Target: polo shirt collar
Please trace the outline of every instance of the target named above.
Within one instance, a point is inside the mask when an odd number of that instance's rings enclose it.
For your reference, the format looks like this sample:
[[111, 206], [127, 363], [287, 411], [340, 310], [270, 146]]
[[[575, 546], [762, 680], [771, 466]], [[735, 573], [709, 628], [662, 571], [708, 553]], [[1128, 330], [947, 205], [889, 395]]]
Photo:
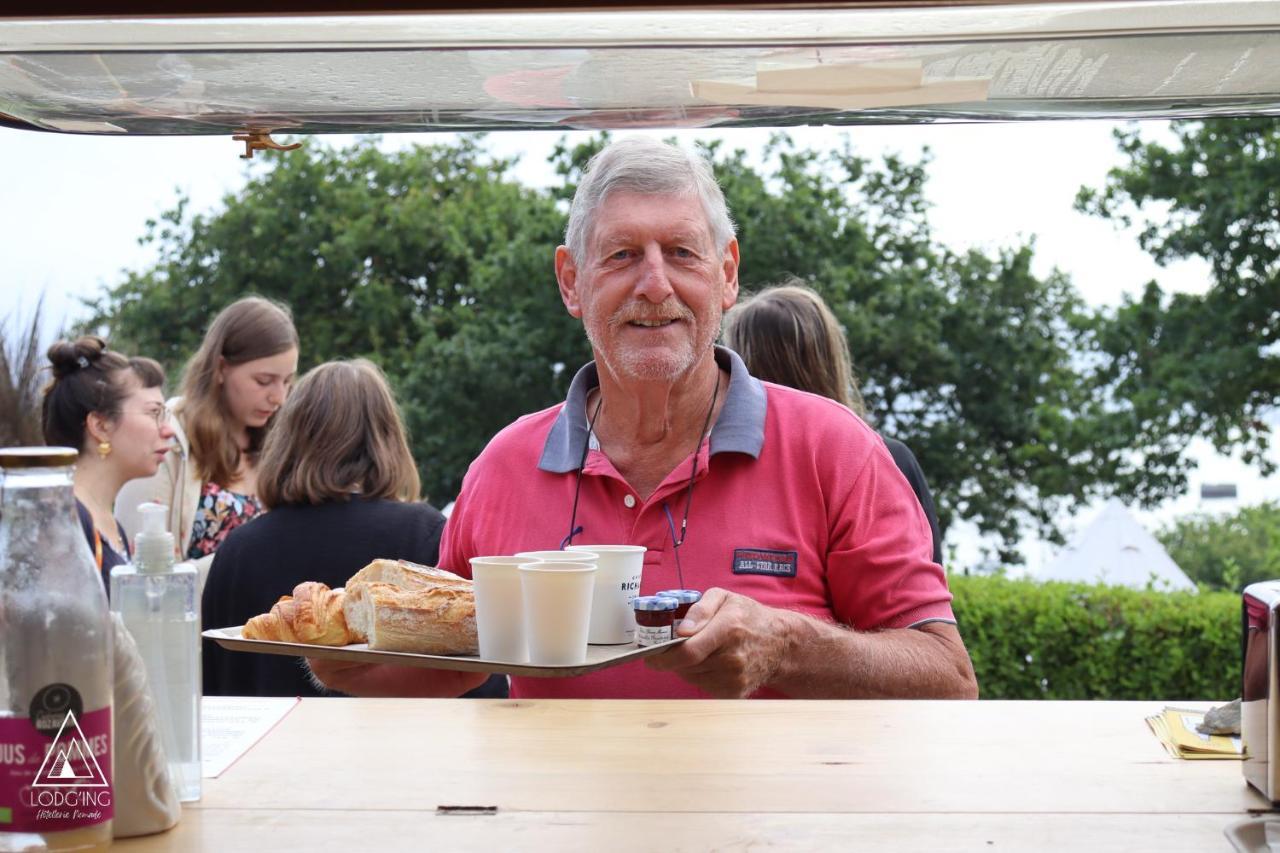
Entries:
[[[758, 458], [764, 442], [766, 394], [761, 382], [749, 374], [738, 353], [717, 345], [714, 358], [719, 366], [728, 369], [730, 376], [724, 405], [711, 433], [709, 451], [711, 455], [723, 452], [739, 452]], [[582, 367], [572, 380], [565, 403], [550, 430], [538, 465], [538, 469], [552, 473], [567, 473], [577, 470], [582, 458], [582, 450], [588, 439], [588, 420], [586, 405], [588, 393], [599, 385], [598, 371], [594, 361]]]

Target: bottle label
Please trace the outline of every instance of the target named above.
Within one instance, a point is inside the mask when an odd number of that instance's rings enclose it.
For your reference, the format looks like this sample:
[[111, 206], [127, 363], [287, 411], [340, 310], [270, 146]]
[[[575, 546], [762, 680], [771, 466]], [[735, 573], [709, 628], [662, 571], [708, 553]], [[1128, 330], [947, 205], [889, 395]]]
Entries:
[[91, 827], [111, 820], [114, 814], [111, 781], [111, 707], [83, 712], [79, 692], [69, 685], [57, 684], [41, 689], [33, 700], [30, 717], [0, 716], [0, 832], [46, 833]]
[[646, 626], [638, 625], [636, 631], [636, 645], [643, 647], [661, 644], [672, 640], [672, 626], [668, 625], [658, 626]]

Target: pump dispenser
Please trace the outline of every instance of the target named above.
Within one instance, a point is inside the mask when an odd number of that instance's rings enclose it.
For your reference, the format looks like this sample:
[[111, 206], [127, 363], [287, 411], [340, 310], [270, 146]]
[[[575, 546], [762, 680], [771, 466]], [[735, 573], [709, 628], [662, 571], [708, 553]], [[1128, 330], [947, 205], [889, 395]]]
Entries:
[[193, 562], [174, 563], [174, 537], [165, 527], [167, 506], [146, 502], [138, 507], [143, 523], [135, 539], [135, 565], [118, 565], [111, 574], [111, 608], [118, 612], [141, 653], [155, 698], [162, 738], [173, 781], [183, 803], [200, 799], [201, 769], [199, 736], [201, 691], [201, 650], [198, 590], [198, 572]]
[[167, 510], [166, 505], [155, 503], [144, 503], [138, 507], [143, 526], [135, 538], [135, 556], [138, 570], [144, 573], [158, 573], [170, 571], [174, 566], [174, 536], [164, 527]]

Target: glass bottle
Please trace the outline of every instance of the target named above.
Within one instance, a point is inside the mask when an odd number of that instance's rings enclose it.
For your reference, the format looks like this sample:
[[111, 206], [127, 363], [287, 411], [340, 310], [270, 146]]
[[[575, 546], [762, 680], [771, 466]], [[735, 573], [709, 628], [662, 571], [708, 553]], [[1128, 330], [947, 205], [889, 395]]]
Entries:
[[201, 791], [200, 730], [201, 679], [201, 646], [199, 605], [197, 587], [198, 572], [193, 562], [174, 563], [174, 538], [165, 528], [167, 506], [149, 502], [138, 507], [144, 525], [135, 540], [135, 564], [121, 564], [111, 571], [111, 609], [118, 612], [141, 653], [157, 709], [158, 721], [173, 783], [182, 802], [198, 801]]
[[78, 454], [70, 448], [0, 448], [0, 851], [58, 851], [106, 849], [112, 839], [113, 795], [112, 787], [113, 685], [112, 633], [105, 590], [77, 518], [72, 487], [72, 467]]

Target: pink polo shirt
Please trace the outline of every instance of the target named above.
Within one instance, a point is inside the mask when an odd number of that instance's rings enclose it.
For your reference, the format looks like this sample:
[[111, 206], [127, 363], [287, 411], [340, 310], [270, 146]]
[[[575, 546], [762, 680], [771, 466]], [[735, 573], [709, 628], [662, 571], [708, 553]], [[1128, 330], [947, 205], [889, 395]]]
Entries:
[[[724, 588], [750, 597], [765, 605], [797, 611], [862, 630], [907, 627], [930, 621], [954, 621], [944, 572], [932, 559], [932, 535], [918, 500], [877, 434], [846, 408], [825, 398], [751, 378], [737, 353], [717, 347], [716, 361], [731, 373], [725, 403], [708, 441], [701, 444], [686, 537], [679, 550], [683, 578], [678, 576], [668, 511], [678, 532], [694, 457], [682, 461], [647, 500], [641, 500], [602, 452], [591, 448], [583, 468], [574, 544], [630, 544], [646, 546], [641, 595], [673, 588]], [[599, 383], [595, 365], [589, 363], [574, 378], [566, 403], [523, 417], [499, 433], [470, 467], [441, 542], [440, 565], [469, 577], [469, 557], [558, 548], [568, 532], [577, 470], [588, 435], [585, 396]], [[574, 678], [511, 678], [513, 697], [598, 698], [693, 698], [706, 696], [686, 681], [636, 662]]]

